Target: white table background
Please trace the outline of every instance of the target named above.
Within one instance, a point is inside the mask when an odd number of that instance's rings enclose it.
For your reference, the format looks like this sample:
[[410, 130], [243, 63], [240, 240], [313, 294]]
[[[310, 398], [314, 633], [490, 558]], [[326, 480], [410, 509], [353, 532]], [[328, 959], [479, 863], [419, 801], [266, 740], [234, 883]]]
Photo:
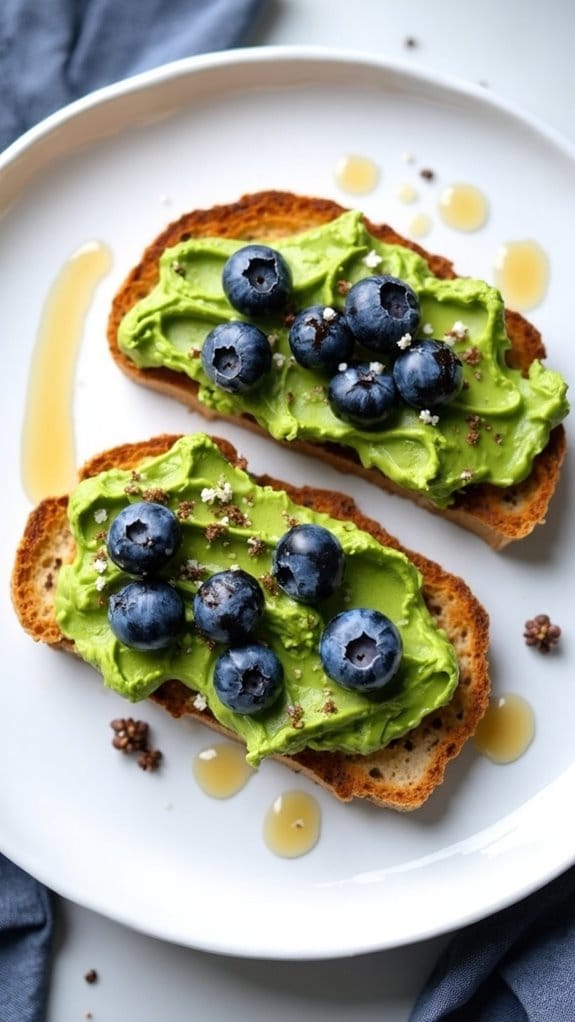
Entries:
[[[317, 1021], [402, 1022], [408, 1017], [416, 995], [448, 936], [381, 953], [333, 962], [263, 962], [222, 957], [172, 946], [132, 931], [69, 902], [59, 900], [56, 947], [47, 1022], [79, 1022], [91, 1015], [95, 1022], [117, 1022], [131, 1018], [143, 1022], [182, 1022], [200, 1018], [205, 1022], [226, 1022], [232, 1017], [238, 1022], [291, 1022], [295, 1018]], [[575, 4], [570, 0], [548, 0], [543, 5], [531, 0], [483, 0], [469, 4], [458, 0], [289, 0], [268, 0], [265, 14], [247, 44], [315, 44], [363, 51], [482, 84], [575, 141]], [[88, 986], [83, 977], [90, 968], [97, 969], [98, 981]], [[408, 36], [417, 42], [412, 48], [405, 45]]]

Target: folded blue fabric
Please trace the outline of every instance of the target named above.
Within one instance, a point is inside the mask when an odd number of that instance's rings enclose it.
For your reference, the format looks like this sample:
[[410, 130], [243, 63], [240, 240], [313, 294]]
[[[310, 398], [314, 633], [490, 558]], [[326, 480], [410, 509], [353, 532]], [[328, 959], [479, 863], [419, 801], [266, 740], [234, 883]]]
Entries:
[[53, 912], [50, 894], [45, 888], [0, 854], [0, 1022], [44, 1022], [53, 931]]
[[575, 869], [571, 869], [544, 888], [511, 907], [460, 931], [447, 946], [419, 997], [409, 1022], [572, 1022], [575, 1018]]
[[24, 131], [55, 110], [99, 87], [173, 60], [199, 53], [229, 48], [243, 43], [266, 0], [0, 0], [0, 151]]

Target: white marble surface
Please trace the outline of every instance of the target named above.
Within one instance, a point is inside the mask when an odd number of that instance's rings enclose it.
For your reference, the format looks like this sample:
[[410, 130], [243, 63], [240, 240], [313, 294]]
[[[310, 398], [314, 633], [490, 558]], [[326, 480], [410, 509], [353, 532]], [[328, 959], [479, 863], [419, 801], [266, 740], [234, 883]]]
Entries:
[[[285, 1022], [296, 1017], [322, 1022], [352, 1019], [356, 1022], [402, 1022], [407, 1019], [417, 991], [447, 938], [440, 938], [392, 951], [343, 961], [325, 962], [261, 962], [214, 956], [165, 944], [132, 931], [64, 900], [58, 907], [58, 934], [47, 1022], [73, 1022], [91, 1017], [97, 1022], [132, 1018], [145, 1022], [167, 1019], [176, 1022], [197, 1018], [212, 1022], [228, 1019]], [[575, 30], [575, 9], [570, 0], [550, 0], [542, 6], [517, 0], [486, 0], [472, 5], [453, 0], [400, 0], [279, 0], [271, 2], [250, 44], [321, 44], [366, 51], [384, 58], [408, 60], [416, 68], [436, 70], [484, 85], [575, 141], [575, 68], [571, 51]], [[89, 968], [97, 969], [98, 981], [90, 986], [83, 977]], [[406, 38], [412, 37], [417, 45], [406, 47]]]

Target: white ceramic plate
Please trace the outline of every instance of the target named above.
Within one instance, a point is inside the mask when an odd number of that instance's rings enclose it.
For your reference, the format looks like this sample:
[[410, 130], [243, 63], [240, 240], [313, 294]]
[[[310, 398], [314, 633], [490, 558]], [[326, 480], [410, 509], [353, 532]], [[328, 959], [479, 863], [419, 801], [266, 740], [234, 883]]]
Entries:
[[[572, 277], [569, 236], [575, 219], [574, 155], [566, 145], [478, 90], [365, 58], [312, 50], [237, 51], [175, 64], [96, 94], [49, 119], [12, 147], [0, 165], [3, 216], [0, 232], [2, 333], [2, 476], [5, 494], [2, 532], [2, 670], [0, 845], [8, 855], [69, 898], [161, 937], [210, 950], [262, 957], [329, 957], [398, 945], [459, 926], [519, 898], [566, 867], [574, 857], [572, 726], [575, 698], [570, 670], [575, 534], [568, 506], [573, 470], [568, 463], [545, 529], [500, 555], [488, 550], [479, 540], [401, 501], [224, 424], [216, 428], [247, 454], [251, 469], [337, 489], [349, 484], [362, 508], [410, 544], [466, 577], [491, 614], [494, 690], [521, 692], [534, 706], [538, 733], [527, 753], [511, 766], [497, 767], [469, 747], [449, 769], [446, 782], [421, 811], [405, 817], [364, 805], [341, 805], [319, 792], [323, 813], [322, 839], [310, 855], [291, 862], [273, 857], [260, 838], [264, 811], [278, 793], [299, 783], [278, 764], [266, 764], [240, 795], [227, 802], [211, 801], [192, 779], [192, 757], [210, 738], [199, 725], [180, 725], [150, 707], [141, 708], [166, 756], [164, 769], [147, 775], [110, 748], [109, 721], [126, 707], [91, 670], [29, 641], [16, 624], [7, 591], [11, 558], [29, 506], [20, 484], [20, 438], [29, 364], [45, 296], [63, 263], [83, 243], [97, 238], [113, 252], [113, 269], [100, 286], [89, 312], [76, 380], [75, 417], [78, 460], [123, 440], [205, 428], [204, 420], [129, 383], [110, 361], [103, 336], [111, 296], [145, 245], [167, 221], [186, 209], [232, 200], [247, 191], [269, 186], [350, 201], [335, 185], [333, 171], [339, 157], [350, 151], [371, 157], [381, 168], [380, 186], [362, 202], [367, 213], [404, 231], [414, 211], [427, 211], [435, 224], [425, 244], [452, 257], [459, 271], [490, 278], [496, 250], [503, 241], [534, 236], [550, 254], [551, 278], [547, 299], [531, 316], [547, 337], [550, 363], [568, 376], [572, 370]], [[435, 210], [440, 188], [453, 181], [471, 181], [489, 197], [489, 223], [478, 233], [465, 236], [440, 225]], [[542, 611], [564, 626], [561, 651], [546, 658], [523, 645], [523, 622]], [[395, 197], [396, 186], [406, 180], [416, 185], [421, 199], [409, 209]], [[417, 173], [424, 166], [434, 168], [437, 180], [425, 183]]]

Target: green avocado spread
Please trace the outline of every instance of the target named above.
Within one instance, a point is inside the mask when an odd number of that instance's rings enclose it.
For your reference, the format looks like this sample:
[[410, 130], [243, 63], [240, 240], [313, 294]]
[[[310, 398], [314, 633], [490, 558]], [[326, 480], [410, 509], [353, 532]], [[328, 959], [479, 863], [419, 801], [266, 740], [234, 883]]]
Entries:
[[[74, 641], [79, 654], [102, 674], [107, 685], [134, 702], [148, 696], [166, 680], [177, 679], [198, 694], [198, 709], [208, 706], [214, 716], [246, 742], [248, 761], [256, 766], [267, 755], [295, 753], [305, 747], [368, 754], [410, 730], [427, 714], [449, 701], [459, 677], [455, 650], [433, 620], [422, 598], [420, 572], [402, 553], [381, 545], [355, 526], [293, 503], [284, 492], [256, 484], [243, 469], [230, 465], [211, 438], [200, 434], [180, 438], [166, 454], [143, 461], [137, 472], [113, 469], [81, 482], [69, 500], [69, 519], [76, 546], [75, 561], [60, 570], [56, 595], [56, 617], [62, 633]], [[107, 620], [108, 597], [130, 580], [107, 556], [106, 534], [115, 516], [129, 503], [144, 499], [164, 502], [179, 518], [183, 536], [181, 548], [160, 575], [171, 582], [185, 599], [187, 624], [183, 636], [169, 649], [143, 653], [125, 646], [113, 635]], [[270, 709], [250, 717], [231, 712], [219, 701], [212, 684], [214, 663], [225, 647], [206, 640], [194, 629], [192, 601], [197, 588], [210, 574], [236, 566], [243, 568], [260, 581], [265, 597], [265, 612], [255, 640], [267, 643], [281, 660], [285, 676], [283, 697]], [[404, 653], [398, 673], [381, 692], [368, 696], [343, 689], [324, 674], [317, 650], [321, 631], [334, 614], [353, 607], [370, 607], [385, 613], [401, 631]], [[271, 554], [280, 537], [295, 523], [320, 523], [337, 535], [347, 557], [342, 589], [316, 608], [297, 603], [277, 588], [271, 575]]]
[[526, 377], [507, 366], [505, 355], [510, 345], [505, 329], [503, 300], [499, 292], [482, 281], [466, 278], [442, 280], [432, 275], [425, 260], [406, 247], [384, 244], [368, 233], [360, 213], [352, 210], [329, 223], [297, 237], [283, 238], [272, 244], [288, 262], [293, 278], [292, 306], [297, 310], [318, 302], [342, 310], [347, 287], [366, 275], [385, 273], [406, 280], [418, 294], [422, 313], [418, 336], [450, 340], [464, 365], [465, 385], [457, 399], [441, 410], [437, 421], [421, 421], [418, 411], [400, 404], [390, 420], [375, 431], [363, 431], [338, 419], [328, 406], [326, 375], [300, 367], [291, 356], [287, 329], [281, 316], [257, 322], [270, 338], [274, 352], [272, 370], [261, 386], [253, 392], [235, 396], [216, 387], [204, 374], [199, 356], [204, 337], [217, 323], [242, 318], [229, 303], [222, 289], [222, 269], [228, 257], [246, 242], [221, 238], [193, 238], [165, 251], [160, 259], [158, 284], [121, 321], [118, 337], [119, 348], [139, 367], [165, 367], [188, 376], [199, 383], [199, 400], [209, 409], [226, 415], [249, 414], [277, 440], [303, 439], [343, 444], [354, 449], [365, 467], [374, 467], [399, 485], [420, 492], [441, 508], [453, 501], [455, 493], [470, 484], [486, 482], [506, 488], [529, 475], [534, 457], [547, 445], [550, 431], [567, 415], [566, 385], [559, 374], [534, 361]]

